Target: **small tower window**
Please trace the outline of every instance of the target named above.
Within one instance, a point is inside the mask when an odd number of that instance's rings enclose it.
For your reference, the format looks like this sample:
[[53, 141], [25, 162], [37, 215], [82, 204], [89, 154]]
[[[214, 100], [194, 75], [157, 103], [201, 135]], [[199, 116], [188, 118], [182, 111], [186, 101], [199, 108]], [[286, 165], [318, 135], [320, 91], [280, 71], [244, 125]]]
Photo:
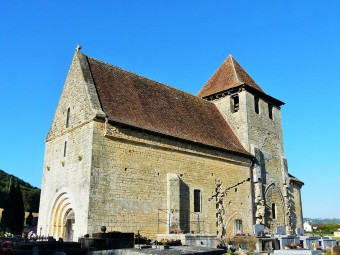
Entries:
[[272, 219], [276, 219], [276, 207], [275, 203], [272, 203]]
[[67, 149], [67, 141], [65, 141], [64, 144], [64, 149], [63, 156], [66, 157]]
[[201, 190], [195, 189], [194, 192], [194, 212], [201, 212]]
[[242, 234], [243, 230], [242, 224], [242, 220], [240, 219], [236, 219], [235, 222], [234, 230], [235, 234]]
[[232, 95], [230, 99], [231, 99], [231, 112], [233, 113], [238, 111], [239, 109], [239, 95], [237, 94], [233, 95]]
[[268, 104], [268, 110], [269, 118], [272, 119], [273, 119], [273, 106], [270, 104]]
[[69, 126], [70, 114], [70, 108], [67, 109], [66, 123], [66, 128], [70, 127]]
[[259, 98], [255, 96], [254, 99], [254, 105], [255, 111], [258, 115], [259, 113]]

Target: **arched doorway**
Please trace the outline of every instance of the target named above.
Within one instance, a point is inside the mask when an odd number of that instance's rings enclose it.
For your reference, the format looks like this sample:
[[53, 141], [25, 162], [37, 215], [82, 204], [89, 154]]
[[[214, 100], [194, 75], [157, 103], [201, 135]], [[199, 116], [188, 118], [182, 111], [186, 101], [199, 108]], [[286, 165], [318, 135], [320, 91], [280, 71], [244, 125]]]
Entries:
[[51, 224], [49, 228], [49, 235], [51, 235], [57, 239], [62, 238], [66, 241], [73, 241], [74, 235], [75, 213], [68, 192], [61, 192], [56, 198], [53, 204], [51, 211]]
[[63, 237], [65, 241], [73, 241], [74, 225], [75, 221], [75, 217], [73, 209], [69, 209], [65, 215], [64, 222], [64, 235]]

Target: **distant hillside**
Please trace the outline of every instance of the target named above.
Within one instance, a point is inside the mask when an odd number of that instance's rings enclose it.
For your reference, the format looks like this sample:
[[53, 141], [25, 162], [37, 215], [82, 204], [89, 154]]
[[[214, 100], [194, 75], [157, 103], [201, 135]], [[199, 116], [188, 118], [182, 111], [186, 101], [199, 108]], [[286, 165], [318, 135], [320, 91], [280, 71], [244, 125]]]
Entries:
[[318, 218], [304, 218], [303, 220], [304, 222], [308, 221], [309, 222], [313, 225], [317, 225], [334, 224], [340, 224], [340, 219], [336, 218], [324, 218], [326, 219]]
[[26, 211], [38, 212], [39, 210], [40, 193], [40, 189], [36, 187], [34, 187], [28, 183], [24, 181], [19, 178], [9, 174], [0, 169], [0, 208], [4, 208], [5, 202], [9, 191], [10, 181], [12, 176], [12, 181], [20, 185], [23, 195], [25, 210]]

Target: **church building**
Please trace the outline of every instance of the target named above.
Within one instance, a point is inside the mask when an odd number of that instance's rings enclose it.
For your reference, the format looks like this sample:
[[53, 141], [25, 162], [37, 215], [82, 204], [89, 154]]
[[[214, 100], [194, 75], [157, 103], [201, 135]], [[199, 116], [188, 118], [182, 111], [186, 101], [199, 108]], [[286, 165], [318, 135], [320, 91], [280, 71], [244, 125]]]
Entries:
[[157, 234], [184, 233], [201, 233], [222, 236], [252, 233], [254, 224], [261, 224], [274, 233], [277, 226], [285, 226], [289, 234], [297, 227], [302, 227], [301, 181], [289, 174], [287, 162], [284, 153], [280, 110], [284, 103], [264, 92], [230, 54], [196, 95], [190, 94], [85, 55], [78, 48], [74, 55], [46, 141], [38, 229], [38, 234], [77, 241], [80, 236], [100, 231], [101, 226], [106, 226], [108, 231], [137, 232], [154, 239]]

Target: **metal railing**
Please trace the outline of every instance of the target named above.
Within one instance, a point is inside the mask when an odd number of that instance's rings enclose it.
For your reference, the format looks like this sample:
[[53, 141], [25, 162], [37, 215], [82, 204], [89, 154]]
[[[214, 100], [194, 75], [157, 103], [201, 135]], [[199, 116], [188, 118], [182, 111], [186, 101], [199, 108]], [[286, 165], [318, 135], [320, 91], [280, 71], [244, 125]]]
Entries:
[[[162, 209], [158, 209], [158, 227], [157, 231], [160, 235], [160, 225], [166, 225], [167, 233], [193, 233], [200, 234], [208, 232], [206, 228], [207, 225], [206, 222], [200, 219], [200, 214], [198, 213], [186, 210], [178, 210]], [[177, 219], [173, 217], [175, 213], [178, 217]], [[173, 228], [174, 226], [178, 229]]]

